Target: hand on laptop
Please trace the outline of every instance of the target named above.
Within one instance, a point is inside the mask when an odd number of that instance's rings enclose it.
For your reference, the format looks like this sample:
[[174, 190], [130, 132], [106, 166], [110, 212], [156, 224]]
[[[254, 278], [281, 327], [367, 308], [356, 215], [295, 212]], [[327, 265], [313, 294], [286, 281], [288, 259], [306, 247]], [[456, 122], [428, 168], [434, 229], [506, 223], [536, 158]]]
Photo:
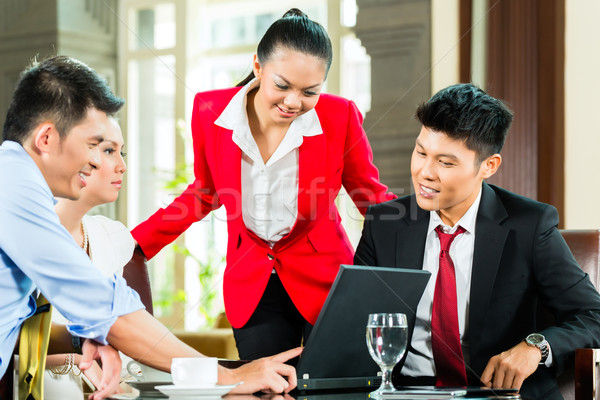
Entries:
[[223, 385], [244, 382], [242, 385], [236, 387], [231, 393], [252, 393], [260, 391], [275, 393], [287, 393], [295, 388], [297, 384], [296, 372], [294, 367], [285, 364], [285, 362], [301, 354], [303, 348], [299, 347], [278, 354], [270, 357], [267, 357], [256, 360], [235, 369], [230, 369], [220, 368], [219, 379], [219, 384]]
[[481, 377], [481, 381], [486, 387], [501, 388], [511, 388], [520, 389], [525, 379], [535, 372], [541, 359], [541, 352], [536, 348], [528, 345], [524, 342], [522, 342], [512, 348], [491, 358], [486, 367]]

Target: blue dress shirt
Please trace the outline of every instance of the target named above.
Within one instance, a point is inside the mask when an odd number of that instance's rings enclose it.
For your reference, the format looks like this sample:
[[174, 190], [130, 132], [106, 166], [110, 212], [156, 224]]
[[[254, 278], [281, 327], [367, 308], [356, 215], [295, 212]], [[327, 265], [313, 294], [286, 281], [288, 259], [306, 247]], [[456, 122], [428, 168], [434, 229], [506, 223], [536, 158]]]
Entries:
[[96, 268], [62, 225], [54, 209], [55, 200], [37, 165], [20, 144], [6, 140], [0, 147], [0, 378], [5, 373], [23, 321], [35, 312], [36, 305], [34, 297], [36, 288], [71, 322], [67, 328], [73, 335], [93, 339], [105, 345], [109, 329], [119, 316], [144, 308], [136, 292], [129, 288], [122, 277], [106, 277]]

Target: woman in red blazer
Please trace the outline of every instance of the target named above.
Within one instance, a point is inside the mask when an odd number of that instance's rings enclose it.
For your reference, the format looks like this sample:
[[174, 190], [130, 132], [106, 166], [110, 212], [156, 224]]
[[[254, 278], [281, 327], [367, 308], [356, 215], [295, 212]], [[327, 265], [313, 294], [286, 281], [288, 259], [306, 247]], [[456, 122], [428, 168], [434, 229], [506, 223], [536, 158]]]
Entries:
[[191, 225], [222, 205], [226, 208], [228, 219], [227, 264], [224, 277], [224, 297], [227, 316], [233, 327], [241, 359], [255, 359], [298, 346], [307, 336], [315, 322], [340, 265], [353, 262], [353, 249], [343, 228], [334, 200], [343, 185], [363, 215], [368, 205], [396, 198], [378, 180], [378, 172], [372, 161], [372, 152], [362, 126], [362, 118], [354, 103], [339, 97], [320, 93], [332, 59], [331, 43], [325, 29], [297, 9], [292, 9], [270, 27], [259, 44], [251, 75], [236, 88], [198, 93], [195, 98], [192, 120], [195, 181], [167, 207], [159, 210], [131, 232], [147, 257], [151, 258], [164, 246], [174, 240]]

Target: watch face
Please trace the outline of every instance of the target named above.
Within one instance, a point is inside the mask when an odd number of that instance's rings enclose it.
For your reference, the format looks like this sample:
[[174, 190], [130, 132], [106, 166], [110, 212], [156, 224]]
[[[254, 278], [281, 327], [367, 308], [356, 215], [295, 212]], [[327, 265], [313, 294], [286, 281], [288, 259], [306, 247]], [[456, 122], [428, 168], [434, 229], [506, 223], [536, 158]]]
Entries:
[[538, 345], [542, 343], [545, 339], [543, 335], [536, 333], [532, 334], [530, 334], [527, 338], [527, 342], [534, 345]]

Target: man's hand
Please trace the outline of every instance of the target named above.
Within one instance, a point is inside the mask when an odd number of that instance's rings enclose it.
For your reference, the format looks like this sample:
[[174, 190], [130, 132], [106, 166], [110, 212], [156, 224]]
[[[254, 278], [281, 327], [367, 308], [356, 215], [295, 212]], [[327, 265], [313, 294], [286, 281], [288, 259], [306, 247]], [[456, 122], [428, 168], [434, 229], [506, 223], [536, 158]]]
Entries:
[[92, 367], [94, 360], [100, 360], [102, 364], [102, 378], [100, 382], [96, 387], [97, 391], [90, 395], [89, 400], [98, 400], [103, 399], [111, 394], [118, 393], [120, 389], [119, 385], [121, 366], [121, 360], [117, 351], [111, 345], [102, 345], [90, 339], [86, 339], [83, 344], [82, 349], [82, 357], [79, 366], [80, 370], [85, 371]]
[[495, 388], [511, 388], [520, 389], [525, 379], [535, 372], [542, 357], [541, 352], [538, 348], [528, 345], [523, 341], [509, 350], [502, 353], [491, 358], [486, 367], [481, 377], [481, 381], [485, 386]]
[[218, 383], [222, 385], [244, 382], [242, 385], [236, 387], [231, 393], [252, 393], [260, 391], [275, 393], [287, 393], [295, 388], [297, 384], [296, 373], [295, 368], [284, 363], [289, 360], [300, 355], [302, 351], [301, 346], [278, 354], [274, 356], [262, 358], [251, 362], [235, 369], [228, 369], [220, 367]]

